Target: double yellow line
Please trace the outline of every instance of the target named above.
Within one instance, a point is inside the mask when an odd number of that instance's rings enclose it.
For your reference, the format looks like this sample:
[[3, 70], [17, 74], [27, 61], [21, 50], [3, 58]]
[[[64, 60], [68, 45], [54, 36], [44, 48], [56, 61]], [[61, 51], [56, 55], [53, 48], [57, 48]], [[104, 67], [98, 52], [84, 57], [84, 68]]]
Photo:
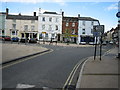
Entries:
[[82, 63], [83, 62], [88, 59], [86, 58], [81, 60], [75, 65], [75, 66], [71, 72], [64, 85], [62, 89], [63, 90], [64, 90], [67, 85], [69, 85], [67, 86], [71, 85], [71, 84], [73, 80], [73, 76], [74, 78], [75, 74], [79, 67]]
[[0, 69], [3, 69], [14, 65], [28, 60], [35, 58], [35, 57], [43, 55], [49, 53], [53, 52], [53, 50], [51, 48], [50, 51], [39, 54], [25, 58], [26, 59], [16, 61], [11, 63], [4, 66], [0, 67]]

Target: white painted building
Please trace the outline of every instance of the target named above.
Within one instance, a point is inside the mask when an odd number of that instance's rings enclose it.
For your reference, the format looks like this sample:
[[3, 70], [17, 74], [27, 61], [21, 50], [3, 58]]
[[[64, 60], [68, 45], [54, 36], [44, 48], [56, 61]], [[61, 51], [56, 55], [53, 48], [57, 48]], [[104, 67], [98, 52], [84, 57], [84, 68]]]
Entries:
[[79, 17], [78, 24], [79, 24], [78, 27], [78, 42], [76, 43], [81, 44], [90, 44], [95, 42], [95, 38], [93, 36], [93, 26], [96, 25], [100, 25], [98, 20], [96, 19], [94, 19], [90, 17]]
[[14, 15], [8, 14], [6, 17], [6, 35], [11, 37], [12, 39], [12, 37], [25, 38], [29, 38], [27, 39], [33, 38], [37, 38], [38, 34], [38, 16], [37, 18], [35, 11], [33, 16], [24, 15], [18, 14], [20, 15]]
[[41, 13], [41, 10], [39, 10], [38, 21], [38, 25], [39, 39], [41, 40], [45, 39], [44, 40], [50, 41], [52, 37], [53, 40], [57, 40], [60, 41], [61, 40], [62, 28], [62, 13], [59, 14], [55, 12], [47, 12]]

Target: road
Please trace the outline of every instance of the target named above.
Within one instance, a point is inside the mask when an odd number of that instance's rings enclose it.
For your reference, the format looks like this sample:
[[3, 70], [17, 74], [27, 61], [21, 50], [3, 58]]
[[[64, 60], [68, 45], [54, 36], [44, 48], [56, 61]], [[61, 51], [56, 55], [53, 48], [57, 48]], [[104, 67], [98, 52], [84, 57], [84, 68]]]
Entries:
[[[13, 65], [2, 69], [2, 84], [3, 88], [16, 88], [18, 84], [24, 84], [35, 85], [36, 88], [48, 87], [51, 88], [62, 88], [64, 85], [67, 79], [70, 74], [70, 73], [76, 64], [81, 60], [87, 57], [95, 55], [94, 54], [94, 47], [66, 47], [58, 46], [46, 45], [42, 45], [42, 46], [53, 49], [54, 50], [53, 52], [42, 55], [39, 55], [31, 59], [30, 58], [27, 60], [23, 62], [16, 64]], [[104, 46], [103, 49], [103, 53], [113, 47], [111, 46]]]

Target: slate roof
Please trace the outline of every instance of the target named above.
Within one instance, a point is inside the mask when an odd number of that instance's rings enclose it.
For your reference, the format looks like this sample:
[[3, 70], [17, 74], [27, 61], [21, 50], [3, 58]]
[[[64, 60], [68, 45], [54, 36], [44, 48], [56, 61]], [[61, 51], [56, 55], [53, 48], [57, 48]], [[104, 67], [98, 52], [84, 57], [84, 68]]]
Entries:
[[38, 16], [31, 16], [19, 15], [9, 15], [5, 18], [8, 19], [12, 19], [25, 20], [38, 20]]
[[83, 20], [92, 21], [97, 21], [99, 20], [89, 17], [79, 17], [79, 20]]
[[55, 12], [50, 12], [46, 11], [42, 14], [58, 14]]
[[78, 21], [78, 17], [63, 17], [63, 21]]

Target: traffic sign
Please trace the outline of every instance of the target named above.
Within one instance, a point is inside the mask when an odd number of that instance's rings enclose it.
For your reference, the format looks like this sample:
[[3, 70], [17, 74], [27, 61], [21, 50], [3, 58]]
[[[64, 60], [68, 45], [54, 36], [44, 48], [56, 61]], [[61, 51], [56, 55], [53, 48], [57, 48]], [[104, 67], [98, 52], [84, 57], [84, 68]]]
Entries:
[[116, 17], [120, 18], [120, 13], [119, 11], [116, 15]]
[[104, 33], [104, 25], [96, 25], [94, 26], [93, 27], [93, 32], [98, 32], [102, 34]]
[[93, 36], [95, 37], [99, 37], [100, 36], [100, 32], [93, 32]]

